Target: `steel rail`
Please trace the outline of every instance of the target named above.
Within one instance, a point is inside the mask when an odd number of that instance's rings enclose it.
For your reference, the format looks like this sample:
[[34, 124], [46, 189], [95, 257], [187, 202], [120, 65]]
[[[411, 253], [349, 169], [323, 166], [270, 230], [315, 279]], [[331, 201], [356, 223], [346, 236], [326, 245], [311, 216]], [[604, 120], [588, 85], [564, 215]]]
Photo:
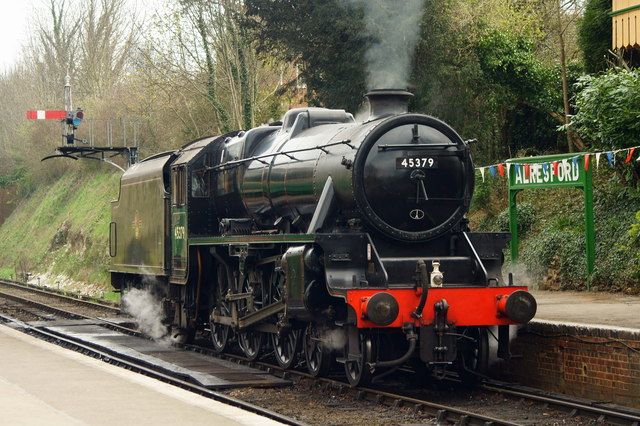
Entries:
[[[437, 418], [438, 424], [447, 421], [469, 424], [517, 424], [487, 417], [479, 416], [469, 412], [416, 398], [365, 387], [353, 387], [345, 382], [328, 378], [317, 378], [305, 372], [296, 370], [284, 370], [276, 364], [260, 361], [250, 361], [242, 356], [228, 353], [222, 354], [216, 354], [207, 348], [191, 345], [181, 345], [196, 351], [244, 363], [251, 366], [262, 368], [272, 374], [285, 378], [296, 376], [305, 380], [309, 380], [323, 390], [335, 389], [340, 393], [350, 393], [357, 399], [363, 399], [393, 407], [412, 406], [415, 413], [419, 411]], [[620, 410], [608, 407], [599, 407], [579, 402], [565, 395], [555, 397], [539, 395], [543, 391], [517, 389], [510, 389], [509, 385], [489, 382], [478, 386], [479, 389], [494, 393], [499, 393], [516, 398], [533, 401], [559, 410], [569, 417], [582, 416], [612, 425], [619, 425], [640, 426], [640, 414], [632, 414], [633, 409], [626, 409], [622, 406]]]
[[296, 377], [303, 380], [310, 380], [310, 386], [316, 388], [318, 384], [323, 391], [335, 390], [342, 395], [352, 396], [356, 400], [365, 400], [388, 406], [392, 408], [411, 407], [414, 413], [422, 413], [433, 417], [438, 424], [453, 423], [463, 425], [478, 425], [517, 426], [517, 423], [482, 415], [454, 407], [415, 398], [364, 387], [354, 387], [345, 382], [323, 377], [315, 377], [306, 372], [295, 370], [285, 370], [277, 365], [261, 361], [251, 361], [242, 356], [228, 353], [217, 354], [206, 348], [194, 345], [178, 345], [188, 349], [255, 367], [263, 369], [269, 373], [284, 378]]
[[34, 286], [16, 281], [4, 279], [0, 279], [0, 286], [5, 286], [33, 293], [44, 295], [48, 297], [54, 297], [71, 303], [84, 305], [109, 311], [115, 314], [122, 312], [119, 307], [96, 302], [92, 300], [88, 300], [78, 297], [73, 297], [66, 294], [62, 294], [54, 289], [45, 289], [34, 287]]
[[615, 410], [611, 408], [600, 407], [583, 403], [573, 400], [568, 396], [556, 397], [544, 396], [534, 390], [530, 391], [513, 389], [509, 385], [490, 382], [479, 386], [485, 390], [495, 392], [518, 398], [524, 398], [548, 405], [566, 412], [570, 417], [581, 416], [587, 417], [596, 420], [600, 423], [605, 422], [608, 424], [623, 425], [632, 425], [636, 426], [640, 425], [640, 413], [635, 414], [622, 410]]
[[[475, 424], [514, 425], [513, 423], [485, 416], [481, 416], [470, 412], [415, 398], [369, 388], [358, 388], [341, 381], [327, 378], [316, 378], [305, 372], [294, 370], [284, 370], [276, 364], [260, 361], [250, 361], [239, 355], [227, 353], [223, 354], [217, 354], [205, 347], [193, 345], [176, 345], [180, 347], [218, 357], [232, 360], [265, 370], [272, 374], [285, 378], [293, 375], [305, 380], [309, 380], [315, 385], [319, 384], [322, 389], [327, 390], [334, 389], [341, 393], [351, 394], [357, 399], [364, 399], [396, 408], [402, 405], [413, 407], [414, 412], [419, 412], [436, 417], [438, 422], [461, 422], [471, 425]], [[554, 397], [546, 395], [542, 395], [534, 390], [513, 389], [510, 385], [493, 382], [488, 382], [478, 387], [486, 391], [499, 393], [516, 398], [521, 398], [550, 406], [563, 412], [571, 417], [582, 416], [610, 424], [640, 426], [640, 415], [627, 411], [589, 405], [573, 400], [568, 396]], [[71, 312], [41, 303], [32, 301], [16, 296], [0, 292], [0, 296], [37, 307], [43, 310], [68, 317], [102, 322], [107, 327], [130, 334], [141, 336], [139, 332], [108, 321]], [[81, 300], [70, 298], [74, 302], [86, 302]], [[39, 289], [39, 293], [53, 294]], [[103, 308], [102, 304], [94, 307]], [[54, 293], [55, 298], [60, 296]]]
[[66, 318], [75, 319], [87, 320], [100, 323], [100, 325], [107, 327], [113, 330], [118, 331], [135, 336], [142, 336], [142, 334], [138, 331], [110, 321], [100, 318], [88, 316], [74, 312], [72, 312], [40, 302], [33, 301], [16, 295], [5, 293], [0, 290], [0, 297], [40, 309]]
[[289, 425], [305, 425], [291, 418], [272, 411], [211, 390], [205, 387], [191, 383], [180, 378], [178, 372], [174, 375], [151, 368], [140, 362], [95, 348], [58, 333], [53, 333], [7, 317], [0, 314], [0, 318], [5, 322], [12, 322], [16, 324], [16, 328], [54, 343], [114, 365], [124, 368], [181, 388], [200, 395], [268, 418]]

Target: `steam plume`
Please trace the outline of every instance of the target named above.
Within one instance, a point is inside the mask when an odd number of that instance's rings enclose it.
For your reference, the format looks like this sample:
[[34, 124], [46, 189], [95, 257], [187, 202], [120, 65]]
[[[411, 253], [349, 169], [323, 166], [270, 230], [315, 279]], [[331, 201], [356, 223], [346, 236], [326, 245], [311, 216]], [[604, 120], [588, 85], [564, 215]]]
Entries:
[[167, 327], [162, 324], [163, 312], [161, 301], [154, 295], [150, 292], [134, 288], [123, 295], [122, 301], [124, 310], [133, 316], [137, 320], [139, 329], [145, 334], [156, 340], [161, 338], [167, 334]]
[[420, 23], [424, 9], [424, 0], [405, 0], [401, 1], [389, 0], [343, 0], [349, 7], [362, 7], [364, 11], [365, 33], [374, 42], [366, 54], [366, 58], [368, 69], [368, 78], [367, 85], [369, 90], [376, 89], [402, 89], [407, 87], [412, 56], [415, 46], [420, 34]]

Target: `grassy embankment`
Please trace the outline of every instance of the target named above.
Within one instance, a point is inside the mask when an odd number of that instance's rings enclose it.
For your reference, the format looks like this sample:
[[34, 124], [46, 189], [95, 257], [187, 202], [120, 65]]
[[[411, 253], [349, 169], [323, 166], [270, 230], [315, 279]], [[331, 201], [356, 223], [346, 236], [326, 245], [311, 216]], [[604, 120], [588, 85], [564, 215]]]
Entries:
[[107, 251], [110, 216], [110, 201], [117, 198], [120, 173], [103, 167], [77, 168], [68, 172], [58, 180], [47, 185], [38, 187], [28, 198], [24, 199], [0, 228], [0, 277], [18, 276], [27, 272], [40, 279], [43, 283], [78, 290], [83, 287], [84, 292], [98, 294], [109, 291], [107, 268], [109, 257]]

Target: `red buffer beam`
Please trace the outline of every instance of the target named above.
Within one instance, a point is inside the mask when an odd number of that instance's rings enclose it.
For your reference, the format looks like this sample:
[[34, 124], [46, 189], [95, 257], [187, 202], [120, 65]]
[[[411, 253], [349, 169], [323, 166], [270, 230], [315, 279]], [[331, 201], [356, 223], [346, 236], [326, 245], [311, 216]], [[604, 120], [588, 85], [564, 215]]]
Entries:
[[62, 111], [58, 110], [54, 111], [40, 110], [32, 110], [27, 112], [27, 119], [65, 119], [68, 115], [68, 111]]

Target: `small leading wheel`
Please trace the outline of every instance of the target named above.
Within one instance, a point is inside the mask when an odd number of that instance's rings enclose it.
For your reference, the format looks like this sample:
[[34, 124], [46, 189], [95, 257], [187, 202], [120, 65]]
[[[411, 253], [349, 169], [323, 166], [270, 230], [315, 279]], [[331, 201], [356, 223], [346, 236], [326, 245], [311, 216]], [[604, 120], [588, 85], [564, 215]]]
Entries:
[[[223, 265], [218, 264], [216, 269], [217, 271], [217, 281], [215, 289], [215, 302], [214, 311], [223, 316], [230, 316], [230, 311], [229, 302], [225, 300], [226, 291], [228, 287], [228, 282], [226, 269]], [[231, 334], [231, 330], [229, 326], [218, 323], [214, 323], [210, 316], [210, 326], [213, 349], [215, 353], [222, 353], [227, 349], [229, 340]]]
[[297, 360], [297, 356], [300, 340], [301, 330], [289, 330], [288, 332], [272, 334], [272, 343], [274, 350], [274, 354], [279, 366], [285, 369], [289, 369]]
[[305, 330], [303, 341], [305, 357], [308, 371], [313, 377], [326, 376], [331, 366], [332, 355], [331, 352], [322, 342], [319, 330], [315, 324], [311, 321]]
[[473, 386], [477, 384], [481, 377], [487, 375], [489, 360], [489, 351], [488, 332], [486, 327], [468, 327], [462, 333], [464, 337], [459, 340], [458, 358], [457, 361], [459, 375], [463, 384], [469, 386]]
[[349, 382], [353, 386], [364, 386], [370, 383], [373, 376], [373, 374], [367, 364], [373, 361], [373, 352], [371, 338], [359, 331], [358, 346], [359, 352], [357, 355], [356, 359], [349, 360], [349, 355], [348, 342], [345, 346], [344, 352], [345, 364], [345, 373]]

